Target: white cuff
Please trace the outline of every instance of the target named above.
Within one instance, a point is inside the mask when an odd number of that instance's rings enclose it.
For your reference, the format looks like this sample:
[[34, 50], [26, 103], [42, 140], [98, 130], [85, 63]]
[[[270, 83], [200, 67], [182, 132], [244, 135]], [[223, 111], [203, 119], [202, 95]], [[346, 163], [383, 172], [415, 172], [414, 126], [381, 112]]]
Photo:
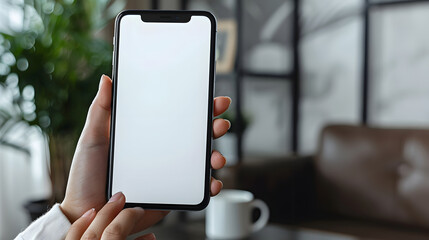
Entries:
[[71, 225], [71, 224], [60, 208], [58, 202], [45, 214], [39, 218], [35, 221], [15, 238], [15, 240], [44, 239], [49, 240], [53, 240], [64, 239]]

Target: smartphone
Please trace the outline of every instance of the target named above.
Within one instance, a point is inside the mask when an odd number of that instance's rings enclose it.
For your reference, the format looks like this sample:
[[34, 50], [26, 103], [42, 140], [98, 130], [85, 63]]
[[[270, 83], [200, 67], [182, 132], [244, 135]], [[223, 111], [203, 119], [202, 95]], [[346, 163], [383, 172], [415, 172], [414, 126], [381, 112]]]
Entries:
[[126, 197], [126, 207], [138, 206], [149, 209], [202, 210], [208, 205], [211, 174], [210, 160], [212, 140], [213, 98], [215, 62], [216, 19], [211, 13], [203, 11], [156, 11], [128, 10], [122, 12], [117, 16], [115, 24], [113, 62], [113, 86], [107, 192], [108, 199], [116, 192], [122, 191]]

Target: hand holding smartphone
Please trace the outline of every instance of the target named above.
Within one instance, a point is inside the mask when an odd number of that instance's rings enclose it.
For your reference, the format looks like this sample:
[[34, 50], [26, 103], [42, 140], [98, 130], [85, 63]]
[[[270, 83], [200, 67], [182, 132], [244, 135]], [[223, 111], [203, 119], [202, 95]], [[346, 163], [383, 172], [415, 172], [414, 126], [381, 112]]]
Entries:
[[115, 27], [113, 73], [113, 98], [111, 120], [107, 199], [115, 192], [122, 191], [127, 197], [126, 207], [138, 206], [155, 209], [176, 209], [199, 210], [205, 208], [209, 200], [210, 168], [213, 110], [214, 60], [216, 25], [215, 18], [209, 12], [195, 11], [144, 11], [132, 10], [121, 12], [117, 17]]

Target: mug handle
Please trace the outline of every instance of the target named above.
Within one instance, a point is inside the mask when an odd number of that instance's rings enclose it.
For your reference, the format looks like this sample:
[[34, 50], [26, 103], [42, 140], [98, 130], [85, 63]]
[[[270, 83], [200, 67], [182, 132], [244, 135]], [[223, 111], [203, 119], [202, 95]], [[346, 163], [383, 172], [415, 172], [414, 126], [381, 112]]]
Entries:
[[251, 228], [253, 233], [254, 232], [261, 230], [267, 223], [269, 219], [269, 209], [266, 203], [261, 200], [257, 199], [256, 199], [251, 203], [252, 209], [255, 208], [261, 209], [260, 210], [261, 214], [257, 221], [254, 223], [253, 224]]

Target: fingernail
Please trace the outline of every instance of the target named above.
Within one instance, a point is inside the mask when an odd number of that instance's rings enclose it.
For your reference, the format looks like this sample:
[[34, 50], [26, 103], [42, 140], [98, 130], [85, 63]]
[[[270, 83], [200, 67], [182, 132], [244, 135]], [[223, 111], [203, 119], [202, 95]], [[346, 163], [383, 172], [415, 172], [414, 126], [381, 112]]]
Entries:
[[90, 209], [83, 214], [82, 217], [85, 218], [91, 216], [95, 211], [95, 209], [93, 208], [91, 209]]
[[123, 195], [122, 192], [119, 192], [115, 194], [109, 199], [109, 202], [113, 202], [117, 201], [121, 199]]
[[134, 209], [136, 209], [139, 213], [138, 212], [139, 216], [139, 219], [143, 219], [144, 215], [145, 215], [144, 212], [145, 212], [143, 208], [139, 207], [134, 207]]
[[156, 238], [154, 234], [153, 233], [149, 233], [151, 234], [148, 234], [144, 236], [143, 236], [142, 240], [156, 240]]
[[102, 83], [105, 76], [105, 74], [103, 74], [100, 79], [99, 86], [99, 90], [101, 87]]
[[229, 99], [231, 105], [232, 102], [232, 99], [228, 96], [223, 96]]
[[224, 161], [224, 166], [225, 166], [227, 162], [227, 158], [222, 154], [220, 155], [223, 157]]
[[229, 125], [228, 130], [231, 128], [231, 122], [227, 119], [223, 119], [227, 122], [228, 122]]
[[141, 211], [144, 211], [144, 209], [140, 207], [135, 207], [133, 208]]
[[221, 190], [223, 187], [223, 182], [219, 180], [217, 181], [219, 181], [221, 185]]

